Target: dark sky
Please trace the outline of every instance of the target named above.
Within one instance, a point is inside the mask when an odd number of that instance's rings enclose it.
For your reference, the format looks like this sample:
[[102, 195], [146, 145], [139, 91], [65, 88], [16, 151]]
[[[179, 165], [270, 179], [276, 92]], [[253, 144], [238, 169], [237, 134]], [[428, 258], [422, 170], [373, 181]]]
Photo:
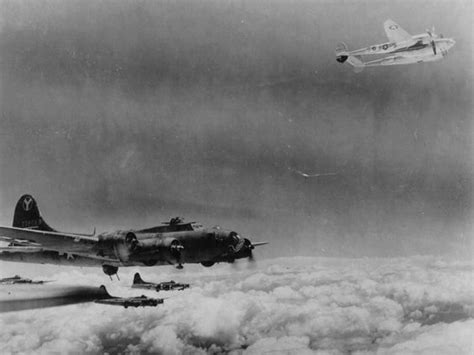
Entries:
[[[99, 1], [1, 1], [0, 60], [1, 92], [0, 147], [0, 225], [10, 225], [15, 202], [22, 193], [34, 194], [48, 223], [64, 231], [84, 231], [151, 226], [177, 215], [209, 225], [219, 224], [257, 240], [266, 240], [272, 243], [260, 252], [264, 257], [285, 255], [372, 256], [431, 254], [472, 255], [473, 213], [472, 1]], [[335, 61], [334, 50], [338, 41], [346, 41], [352, 49], [386, 41], [382, 23], [389, 17], [415, 35], [434, 25], [437, 32], [457, 40], [447, 59], [436, 63], [371, 69], [358, 74]], [[305, 180], [288, 169], [312, 172], [338, 172], [336, 176]]]

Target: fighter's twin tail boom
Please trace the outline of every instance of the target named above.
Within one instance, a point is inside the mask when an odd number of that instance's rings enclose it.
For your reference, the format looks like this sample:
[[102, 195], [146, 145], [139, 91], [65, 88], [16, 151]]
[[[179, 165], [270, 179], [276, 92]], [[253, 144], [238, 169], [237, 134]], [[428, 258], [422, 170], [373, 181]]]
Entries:
[[[347, 46], [343, 43], [339, 44], [336, 49], [336, 60], [341, 63], [348, 63], [353, 66], [356, 71], [360, 71], [367, 67], [408, 64], [437, 61], [442, 59], [447, 55], [448, 51], [455, 43], [454, 39], [450, 38], [444, 38], [443, 35], [436, 35], [433, 29], [421, 34], [412, 36], [391, 19], [384, 22], [384, 28], [389, 41], [385, 43], [375, 44], [365, 48], [349, 51]], [[361, 56], [381, 55], [384, 57], [373, 60], [367, 61], [362, 61]]]
[[0, 247], [0, 260], [32, 263], [86, 266], [101, 266], [107, 275], [117, 274], [119, 266], [138, 266], [175, 265], [180, 268], [186, 263], [200, 263], [206, 267], [218, 262], [232, 262], [237, 259], [252, 258], [252, 252], [255, 246], [266, 244], [266, 242], [254, 243], [233, 231], [228, 231], [218, 228], [203, 228], [193, 223], [185, 223], [179, 218], [172, 219], [169, 223], [141, 230], [123, 230], [90, 235], [59, 232], [48, 225], [41, 216], [35, 199], [30, 195], [23, 195], [18, 201], [14, 212], [13, 227], [0, 227], [0, 240], [10, 243], [5, 247]]

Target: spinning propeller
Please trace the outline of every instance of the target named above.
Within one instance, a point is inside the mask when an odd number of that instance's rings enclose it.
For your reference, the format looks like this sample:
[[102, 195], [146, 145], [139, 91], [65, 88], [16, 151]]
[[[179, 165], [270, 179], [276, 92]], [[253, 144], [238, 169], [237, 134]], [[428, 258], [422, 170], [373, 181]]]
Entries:
[[436, 44], [434, 40], [437, 36], [435, 34], [435, 28], [433, 25], [431, 29], [432, 30], [428, 29], [426, 31], [429, 36], [430, 36], [431, 40], [431, 44], [433, 51], [434, 55], [438, 54], [437, 53], [437, 49]]
[[244, 247], [246, 248], [247, 258], [250, 263], [255, 264], [256, 260], [253, 253], [254, 248], [257, 246], [268, 244], [268, 242], [258, 242], [252, 243], [249, 239], [245, 239]]

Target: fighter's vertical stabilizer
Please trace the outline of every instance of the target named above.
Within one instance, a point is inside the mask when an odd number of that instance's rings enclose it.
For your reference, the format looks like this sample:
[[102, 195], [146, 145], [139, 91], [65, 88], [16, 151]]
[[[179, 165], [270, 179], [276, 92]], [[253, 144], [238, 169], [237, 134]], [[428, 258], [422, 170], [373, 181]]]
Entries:
[[354, 56], [348, 56], [347, 62], [354, 67], [354, 72], [358, 73], [362, 71], [364, 69], [365, 65], [358, 57]]

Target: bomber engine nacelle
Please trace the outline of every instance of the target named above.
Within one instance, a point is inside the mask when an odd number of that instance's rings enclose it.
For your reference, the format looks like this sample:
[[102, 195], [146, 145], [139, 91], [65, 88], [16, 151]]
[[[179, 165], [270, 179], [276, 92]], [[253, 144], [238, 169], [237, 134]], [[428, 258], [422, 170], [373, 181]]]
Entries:
[[136, 233], [129, 231], [118, 231], [111, 233], [103, 234], [98, 237], [99, 255], [115, 258], [122, 262], [135, 261], [140, 261], [148, 266], [152, 266], [156, 264], [158, 260], [166, 260], [171, 264], [177, 263], [182, 264], [182, 251], [184, 248], [180, 241], [174, 238], [161, 238], [156, 236], [156, 234], [139, 234], [139, 240]]
[[167, 260], [171, 264], [178, 263], [180, 266], [182, 262], [182, 252], [184, 247], [180, 241], [174, 238], [169, 237], [165, 238], [160, 238], [154, 237], [141, 240], [140, 241], [137, 248], [137, 252], [135, 258], [144, 262], [145, 265], [150, 266], [156, 264], [157, 260]]
[[138, 249], [139, 242], [136, 234], [130, 231], [116, 231], [118, 232], [106, 233], [102, 234], [98, 236], [98, 241], [99, 255], [104, 256], [116, 258], [123, 262], [129, 261], [131, 255]]

